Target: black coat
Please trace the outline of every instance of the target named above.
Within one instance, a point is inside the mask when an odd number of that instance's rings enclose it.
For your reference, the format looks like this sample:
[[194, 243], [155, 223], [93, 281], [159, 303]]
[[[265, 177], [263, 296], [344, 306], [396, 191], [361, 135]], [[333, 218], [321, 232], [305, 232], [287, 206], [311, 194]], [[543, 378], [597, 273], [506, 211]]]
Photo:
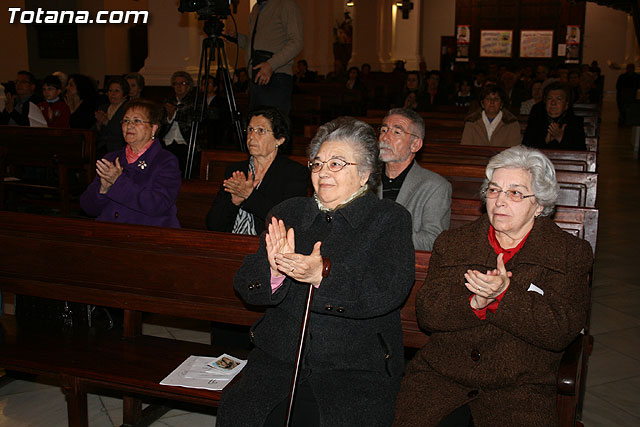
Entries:
[[[121, 120], [122, 120], [126, 112], [124, 108], [127, 103], [126, 101], [121, 104], [107, 124], [102, 127], [98, 133], [96, 144], [96, 153], [98, 158], [101, 158], [108, 153], [119, 150], [125, 146], [125, 142], [122, 130]], [[97, 110], [107, 111], [109, 105], [103, 105]]]
[[[259, 234], [265, 230], [265, 222], [268, 212], [276, 205], [290, 198], [298, 196], [306, 196], [309, 188], [309, 171], [304, 166], [281, 155], [277, 155], [273, 162], [265, 174], [259, 187], [254, 190], [249, 197], [238, 206], [234, 205], [231, 200], [231, 195], [221, 186], [207, 215], [206, 222], [207, 229], [212, 231], [231, 232], [237, 215], [240, 208], [253, 215], [256, 233]], [[225, 179], [229, 178], [234, 171], [242, 171], [246, 174], [248, 170], [249, 160], [236, 163], [227, 168], [225, 174]]]
[[[568, 150], [586, 151], [585, 135], [583, 119], [575, 115], [571, 109], [567, 110], [564, 114], [557, 119], [553, 119], [547, 116], [544, 101], [532, 106], [522, 144], [531, 147], [545, 149]], [[549, 125], [553, 120], [562, 125], [567, 124], [561, 141], [553, 140], [548, 143], [545, 140]]]
[[[336, 211], [322, 213], [313, 198], [293, 198], [275, 207], [271, 214], [284, 220], [285, 225], [295, 230], [296, 252], [309, 255], [316, 241], [322, 241], [321, 253], [333, 263], [329, 274], [315, 291], [311, 312], [300, 378], [311, 386], [319, 408], [321, 426], [390, 426], [393, 418], [393, 410], [404, 364], [400, 310], [411, 289], [414, 279], [414, 255], [410, 214], [400, 205], [385, 199], [381, 200], [369, 192]], [[272, 296], [270, 285], [270, 271], [263, 238], [258, 252], [247, 257], [233, 280], [235, 289], [248, 304], [268, 307], [265, 314], [252, 328], [251, 335], [255, 347], [240, 381], [224, 392], [218, 414], [218, 426], [262, 426], [269, 412], [288, 395], [304, 307], [307, 286], [286, 277], [280, 288]]]
[[[81, 129], [90, 129], [94, 126], [96, 122], [95, 115], [95, 109], [93, 105], [91, 100], [83, 100], [81, 104], [77, 108], [70, 116], [69, 126], [72, 128]], [[117, 126], [120, 126], [119, 122]]]

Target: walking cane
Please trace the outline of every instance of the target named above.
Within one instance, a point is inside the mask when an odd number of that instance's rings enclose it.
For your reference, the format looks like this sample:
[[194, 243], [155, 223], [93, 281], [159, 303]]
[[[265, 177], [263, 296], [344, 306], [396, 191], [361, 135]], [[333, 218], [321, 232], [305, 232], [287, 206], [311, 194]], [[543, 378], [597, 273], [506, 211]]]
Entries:
[[302, 356], [303, 347], [310, 315], [310, 308], [315, 288], [311, 283], [307, 291], [305, 311], [301, 326], [299, 342], [297, 350], [295, 366], [292, 382], [289, 395], [287, 414], [285, 427], [289, 427], [290, 425], [292, 409], [296, 387]]

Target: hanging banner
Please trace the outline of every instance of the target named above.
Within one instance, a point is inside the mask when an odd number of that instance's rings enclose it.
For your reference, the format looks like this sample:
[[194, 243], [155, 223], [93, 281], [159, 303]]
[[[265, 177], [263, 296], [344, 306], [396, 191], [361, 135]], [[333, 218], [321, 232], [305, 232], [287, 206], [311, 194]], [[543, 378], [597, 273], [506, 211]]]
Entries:
[[469, 62], [469, 54], [470, 34], [471, 30], [469, 25], [458, 25], [456, 33], [456, 62]]
[[480, 38], [480, 57], [492, 57], [509, 58], [512, 54], [512, 30], [482, 30]]
[[580, 26], [574, 25], [567, 25], [566, 42], [566, 46], [565, 63], [579, 64], [580, 60], [579, 59], [580, 55], [581, 31]]
[[553, 55], [553, 30], [522, 30], [520, 33], [520, 58], [551, 58]]

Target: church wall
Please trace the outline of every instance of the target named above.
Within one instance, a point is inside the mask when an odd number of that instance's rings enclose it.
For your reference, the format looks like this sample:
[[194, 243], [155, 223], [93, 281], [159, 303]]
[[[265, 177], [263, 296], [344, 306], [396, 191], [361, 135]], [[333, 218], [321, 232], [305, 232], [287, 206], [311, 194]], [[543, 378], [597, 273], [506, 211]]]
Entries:
[[27, 35], [26, 26], [18, 23], [10, 24], [10, 14], [7, 7], [18, 7], [23, 10], [25, 9], [24, 0], [12, 0], [5, 3], [0, 10], [0, 40], [2, 40], [2, 52], [0, 55], [0, 81], [4, 82], [15, 79], [17, 71], [25, 69], [29, 69], [29, 54], [27, 42]]
[[[624, 67], [627, 62], [635, 62], [637, 67], [640, 54], [635, 36], [635, 32], [631, 16], [621, 11], [588, 2], [586, 10], [585, 31], [583, 57], [585, 62], [589, 63], [593, 60], [597, 60], [605, 78], [605, 93], [614, 92], [617, 78], [624, 71]], [[622, 69], [614, 69], [606, 64], [611, 63], [615, 66], [620, 65]], [[606, 37], [601, 36], [606, 33]]]
[[453, 0], [423, 0], [422, 5], [422, 55], [427, 64], [427, 69], [440, 69], [440, 46], [441, 36], [453, 36], [455, 31], [455, 24], [456, 2]]

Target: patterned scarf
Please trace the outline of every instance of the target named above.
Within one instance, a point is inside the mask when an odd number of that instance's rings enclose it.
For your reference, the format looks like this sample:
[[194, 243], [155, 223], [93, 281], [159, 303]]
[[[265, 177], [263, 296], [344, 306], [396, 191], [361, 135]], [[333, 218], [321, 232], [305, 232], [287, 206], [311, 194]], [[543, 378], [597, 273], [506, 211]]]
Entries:
[[[234, 225], [232, 231], [233, 234], [243, 234], [256, 235], [255, 224], [253, 215], [246, 211], [240, 208], [236, 217]], [[248, 174], [255, 174], [255, 168], [254, 159], [252, 155], [249, 160]], [[258, 184], [257, 189], [260, 184]]]
[[368, 189], [368, 184], [366, 184], [359, 188], [359, 189], [343, 202], [337, 206], [333, 209], [331, 209], [322, 204], [322, 202], [318, 199], [317, 194], [314, 193], [314, 200], [316, 201], [318, 208], [322, 211], [326, 212], [331, 211], [335, 211], [347, 205], [355, 199], [360, 197], [366, 193]]

